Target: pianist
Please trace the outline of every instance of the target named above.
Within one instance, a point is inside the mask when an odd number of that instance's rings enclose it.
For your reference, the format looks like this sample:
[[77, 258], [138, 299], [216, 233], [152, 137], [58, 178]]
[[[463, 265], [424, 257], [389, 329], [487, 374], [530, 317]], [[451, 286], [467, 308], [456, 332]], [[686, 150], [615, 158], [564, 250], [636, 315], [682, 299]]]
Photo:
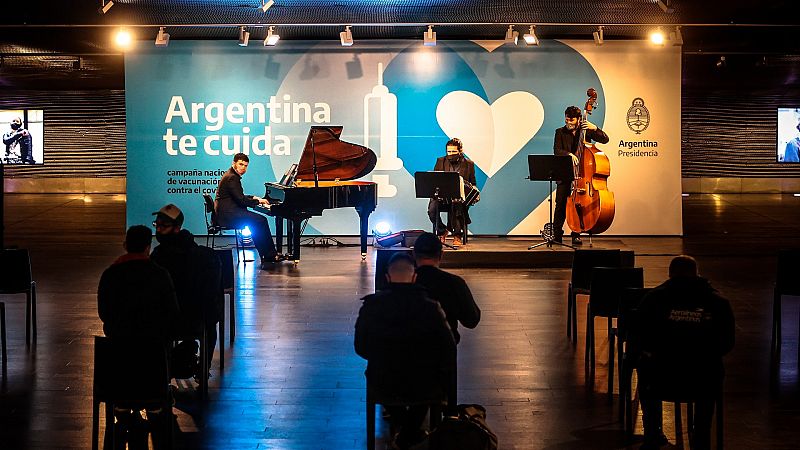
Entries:
[[241, 152], [234, 155], [232, 166], [222, 177], [218, 185], [215, 203], [216, 214], [218, 223], [223, 227], [241, 229], [247, 226], [251, 232], [254, 243], [261, 258], [261, 268], [265, 270], [273, 267], [277, 256], [268, 221], [266, 217], [248, 210], [247, 208], [260, 205], [268, 207], [269, 203], [266, 199], [244, 194], [241, 179], [246, 172], [249, 164], [249, 157]]
[[[436, 231], [443, 244], [449, 230], [454, 236], [453, 245], [463, 245], [462, 239], [466, 224], [470, 223], [468, 212], [468, 205], [462, 202], [451, 202], [445, 205], [435, 199], [431, 199], [428, 208], [428, 214], [432, 223], [436, 224]], [[464, 157], [463, 145], [460, 139], [454, 138], [448, 141], [446, 145], [446, 156], [437, 158], [433, 171], [457, 172], [467, 182], [474, 186], [476, 183], [474, 162]], [[448, 225], [446, 228], [439, 215], [437, 217], [437, 212], [448, 212]]]

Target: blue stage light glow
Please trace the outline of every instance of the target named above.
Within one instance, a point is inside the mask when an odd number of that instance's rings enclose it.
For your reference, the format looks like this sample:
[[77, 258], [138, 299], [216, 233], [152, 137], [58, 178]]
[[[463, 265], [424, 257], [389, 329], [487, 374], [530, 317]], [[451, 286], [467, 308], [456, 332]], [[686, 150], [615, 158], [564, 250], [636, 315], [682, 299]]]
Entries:
[[245, 226], [241, 231], [241, 233], [242, 237], [247, 238], [251, 237], [252, 236], [252, 232], [250, 231], [248, 226]]
[[377, 223], [372, 231], [374, 236], [381, 237], [386, 236], [392, 233], [391, 227], [389, 223], [385, 221], [382, 221]]

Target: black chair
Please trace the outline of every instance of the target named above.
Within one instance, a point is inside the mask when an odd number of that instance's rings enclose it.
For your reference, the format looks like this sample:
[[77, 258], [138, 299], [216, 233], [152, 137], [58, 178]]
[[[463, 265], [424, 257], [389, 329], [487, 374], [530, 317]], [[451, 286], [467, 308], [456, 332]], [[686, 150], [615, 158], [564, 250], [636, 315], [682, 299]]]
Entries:
[[636, 321], [636, 309], [644, 297], [653, 288], [626, 288], [621, 291], [618, 317], [617, 318], [617, 345], [619, 376], [619, 387], [620, 399], [619, 416], [624, 425], [625, 430], [628, 435], [632, 435], [634, 419], [633, 415], [634, 403], [632, 392], [632, 377], [635, 363], [638, 357], [634, 350], [626, 345], [628, 341], [632, 324]]
[[[229, 301], [229, 344], [233, 345], [235, 338], [236, 327], [235, 310], [235, 273], [232, 252], [228, 249], [214, 249], [221, 262], [223, 295], [228, 297]], [[224, 339], [224, 334], [221, 327], [219, 339], [221, 349]], [[224, 314], [224, 306], [223, 311]]]
[[[681, 404], [687, 404], [687, 424], [690, 437], [694, 434], [694, 408], [695, 404], [701, 397], [697, 394], [669, 392], [654, 392], [655, 398], [663, 402], [669, 402], [674, 403], [674, 411], [676, 436], [676, 440], [680, 440], [682, 419]], [[717, 450], [722, 450], [724, 442], [724, 411], [723, 394], [721, 384], [719, 390], [713, 394], [714, 407], [716, 439], [716, 446]], [[707, 394], [701, 394], [706, 396]]]
[[225, 231], [234, 231], [235, 244], [236, 252], [239, 257], [238, 261], [242, 261], [246, 266], [246, 262], [252, 261], [246, 259], [244, 253], [244, 248], [239, 245], [241, 238], [241, 230], [237, 228], [231, 228], [220, 226], [217, 220], [214, 202], [213, 198], [208, 194], [203, 194], [204, 204], [205, 218], [207, 230], [207, 236], [206, 247], [211, 239], [211, 248], [214, 248], [215, 238], [217, 235], [222, 236]]
[[2, 273], [0, 280], [0, 294], [15, 294], [26, 293], [26, 345], [30, 346], [31, 342], [35, 342], [37, 333], [36, 322], [36, 284], [33, 280], [29, 253], [27, 249], [3, 249], [0, 253], [0, 273]]
[[[782, 316], [781, 309], [783, 296], [800, 296], [800, 255], [800, 249], [781, 250], [778, 255], [776, 284], [774, 289], [772, 331], [771, 346], [771, 353], [774, 365], [780, 363], [780, 355], [782, 340]], [[800, 345], [798, 345], [798, 361], [800, 361]]]
[[574, 252], [571, 277], [568, 287], [567, 310], [567, 336], [571, 338], [573, 344], [577, 343], [577, 312], [576, 299], [577, 295], [588, 295], [590, 291], [592, 268], [597, 267], [619, 267], [621, 264], [621, 253], [619, 249], [609, 250], [587, 250], [579, 249]]
[[0, 301], [0, 337], [2, 356], [2, 375], [4, 379], [7, 377], [7, 350], [6, 331], [5, 308], [5, 304]]
[[199, 368], [200, 372], [199, 383], [200, 399], [206, 399], [208, 394], [208, 386], [210, 367], [210, 361], [207, 352], [206, 338], [207, 334], [205, 320], [203, 328], [199, 335], [192, 335], [188, 334], [177, 336], [174, 342], [175, 343], [186, 340], [192, 340], [199, 341], [199, 347], [200, 361]]
[[166, 448], [172, 448], [172, 402], [167, 351], [165, 343], [160, 341], [147, 339], [125, 340], [114, 340], [106, 337], [95, 336], [93, 395], [92, 450], [98, 450], [100, 402], [106, 405], [106, 421], [105, 442], [115, 449], [115, 433], [114, 407], [138, 411], [143, 409], [154, 410], [160, 409], [161, 426], [164, 433]]
[[614, 357], [615, 351], [615, 340], [616, 330], [613, 326], [613, 319], [618, 317], [622, 292], [626, 288], [643, 288], [643, 268], [604, 267], [595, 267], [592, 271], [590, 287], [590, 297], [587, 306], [586, 341], [585, 359], [587, 367], [594, 373], [595, 365], [595, 344], [594, 321], [596, 317], [607, 317], [608, 327], [607, 333], [609, 345], [608, 370], [608, 392], [609, 400], [613, 400]]

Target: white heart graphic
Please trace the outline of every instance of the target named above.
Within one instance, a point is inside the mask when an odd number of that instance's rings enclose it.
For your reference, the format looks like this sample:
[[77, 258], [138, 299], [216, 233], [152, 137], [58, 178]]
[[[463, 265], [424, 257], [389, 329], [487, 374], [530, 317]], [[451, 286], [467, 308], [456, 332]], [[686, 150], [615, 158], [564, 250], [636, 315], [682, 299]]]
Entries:
[[465, 91], [453, 91], [444, 96], [437, 106], [436, 114], [439, 125], [448, 136], [460, 138], [464, 144], [465, 152], [490, 178], [496, 173], [537, 133], [544, 121], [544, 108], [538, 98], [529, 92], [516, 91], [505, 94], [490, 105], [474, 93]]

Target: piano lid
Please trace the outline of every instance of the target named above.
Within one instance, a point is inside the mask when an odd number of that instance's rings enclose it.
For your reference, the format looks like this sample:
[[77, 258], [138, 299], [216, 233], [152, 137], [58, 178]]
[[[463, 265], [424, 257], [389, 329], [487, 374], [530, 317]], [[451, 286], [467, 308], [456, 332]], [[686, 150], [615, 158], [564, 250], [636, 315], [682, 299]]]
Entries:
[[298, 166], [297, 179], [314, 180], [312, 144], [313, 137], [313, 150], [316, 155], [316, 161], [319, 180], [351, 180], [365, 176], [373, 170], [377, 161], [375, 153], [367, 147], [339, 140], [343, 126], [311, 126]]

